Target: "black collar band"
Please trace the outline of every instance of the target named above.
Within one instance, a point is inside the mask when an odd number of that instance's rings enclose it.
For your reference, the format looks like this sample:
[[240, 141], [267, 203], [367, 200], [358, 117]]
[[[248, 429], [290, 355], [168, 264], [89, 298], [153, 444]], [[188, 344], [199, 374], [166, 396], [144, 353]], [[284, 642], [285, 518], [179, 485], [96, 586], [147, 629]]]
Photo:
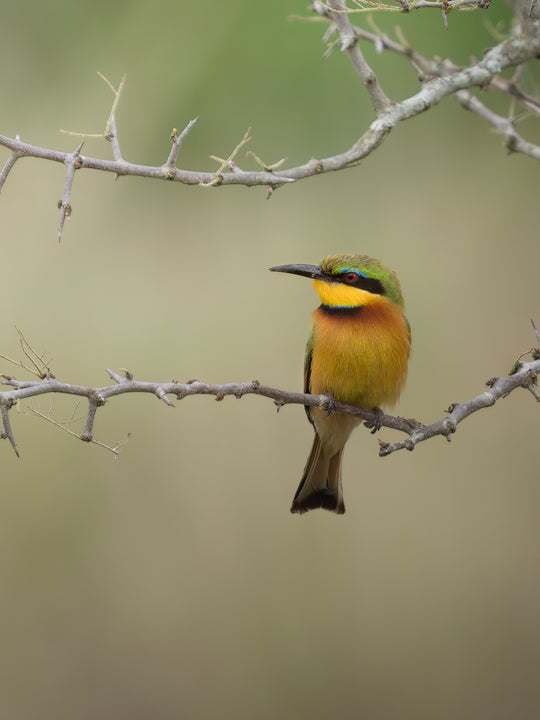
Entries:
[[336, 316], [345, 316], [349, 317], [355, 314], [359, 314], [362, 310], [362, 306], [337, 306], [322, 304], [318, 307], [324, 314]]

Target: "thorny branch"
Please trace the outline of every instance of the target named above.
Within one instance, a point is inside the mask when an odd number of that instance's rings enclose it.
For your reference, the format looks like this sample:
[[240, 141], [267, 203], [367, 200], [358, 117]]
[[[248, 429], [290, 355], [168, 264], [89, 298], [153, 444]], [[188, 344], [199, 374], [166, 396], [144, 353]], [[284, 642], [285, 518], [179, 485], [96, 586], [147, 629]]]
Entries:
[[[449, 60], [428, 60], [409, 46], [403, 38], [398, 42], [379, 32], [372, 33], [351, 24], [350, 11], [342, 0], [312, 0], [313, 11], [329, 25], [325, 37], [337, 31], [341, 50], [347, 54], [370, 98], [376, 117], [349, 149], [335, 155], [320, 159], [313, 157], [302, 165], [286, 168], [258, 163], [257, 170], [244, 170], [235, 162], [239, 151], [249, 140], [249, 131], [226, 158], [210, 155], [219, 165], [215, 172], [186, 170], [178, 166], [179, 151], [198, 119], [192, 119], [181, 132], [174, 128], [170, 137], [172, 145], [163, 164], [155, 166], [132, 163], [123, 158], [116, 123], [116, 114], [125, 77], [117, 89], [104, 77], [114, 93], [114, 100], [104, 133], [99, 134], [111, 143], [113, 159], [109, 160], [81, 155], [82, 145], [70, 153], [40, 147], [0, 134], [0, 144], [11, 152], [0, 173], [0, 191], [17, 159], [32, 157], [65, 164], [66, 176], [63, 196], [58, 205], [61, 212], [58, 230], [60, 238], [65, 221], [72, 213], [71, 193], [76, 170], [98, 170], [120, 176], [135, 176], [166, 180], [208, 188], [229, 185], [268, 186], [270, 196], [275, 189], [311, 176], [353, 167], [375, 150], [402, 121], [417, 116], [450, 96], [455, 96], [463, 107], [472, 111], [502, 134], [509, 152], [518, 152], [535, 159], [540, 159], [540, 146], [527, 141], [516, 131], [513, 111], [506, 117], [497, 114], [470, 92], [472, 88], [490, 89], [506, 94], [536, 116], [540, 115], [540, 101], [523, 90], [519, 84], [519, 73], [510, 81], [500, 74], [508, 68], [522, 68], [524, 64], [540, 55], [540, 22], [536, 14], [531, 14], [513, 28], [511, 35], [487, 51], [481, 60], [472, 62], [468, 67], [458, 67]], [[405, 57], [417, 71], [421, 87], [415, 94], [399, 102], [394, 102], [383, 90], [374, 71], [365, 59], [360, 43], [373, 43], [378, 52], [390, 51]], [[441, 7], [444, 19], [453, 6], [472, 5], [487, 9], [491, 0], [396, 0], [397, 9], [404, 12], [420, 7]], [[357, 0], [357, 11], [368, 4], [366, 0]], [[256, 154], [248, 151], [247, 155], [256, 160]]]
[[[383, 0], [352, 0], [354, 7], [351, 9], [347, 8], [344, 12], [351, 13], [357, 13], [372, 12], [376, 10], [393, 11], [397, 12], [408, 13], [414, 10], [424, 8], [433, 8], [441, 10], [444, 24], [448, 28], [447, 16], [450, 11], [455, 8], [466, 9], [472, 9], [476, 8], [487, 9], [493, 0], [390, 0], [390, 3]], [[330, 0], [326, 3], [321, 0], [313, 0], [313, 4], [325, 10], [332, 9], [335, 4]]]
[[[493, 405], [519, 387], [528, 389], [536, 400], [540, 402], [540, 395], [537, 390], [537, 377], [540, 372], [540, 350], [531, 350], [533, 361], [523, 362], [520, 357], [507, 376], [489, 380], [485, 391], [472, 399], [450, 405], [445, 418], [428, 425], [423, 424], [415, 420], [384, 414], [377, 410], [368, 410], [337, 401], [329, 395], [314, 395], [283, 390], [262, 384], [258, 381], [221, 384], [211, 384], [194, 380], [183, 383], [173, 380], [169, 382], [150, 382], [138, 381], [127, 371], [123, 376], [111, 370], [106, 371], [115, 384], [97, 388], [60, 382], [50, 372], [42, 379], [31, 381], [20, 381], [9, 375], [3, 375], [3, 384], [15, 389], [0, 392], [0, 408], [3, 426], [0, 437], [9, 439], [15, 453], [19, 455], [9, 416], [9, 410], [21, 400], [52, 393], [59, 393], [87, 398], [88, 407], [84, 431], [79, 437], [86, 442], [94, 442], [93, 434], [96, 415], [99, 409], [105, 405], [110, 398], [127, 393], [151, 393], [170, 407], [174, 407], [170, 394], [180, 400], [192, 395], [213, 395], [218, 402], [230, 395], [239, 398], [249, 394], [259, 395], [272, 399], [279, 410], [283, 405], [292, 404], [324, 407], [328, 413], [335, 412], [349, 414], [362, 419], [367, 427], [372, 428], [383, 426], [404, 433], [408, 438], [394, 443], [380, 442], [379, 455], [386, 456], [400, 449], [413, 450], [417, 444], [436, 436], [450, 437], [456, 431], [458, 424], [474, 412]], [[540, 334], [534, 329], [540, 344]]]
[[[455, 8], [463, 8], [467, 7], [485, 9], [490, 5], [492, 0], [392, 0], [388, 1], [384, 0], [352, 0], [353, 7], [346, 10], [349, 14], [378, 10], [392, 11], [407, 13], [415, 9], [428, 8], [440, 9], [446, 6], [446, 13]], [[333, 4], [332, 0], [325, 2], [321, 0], [316, 0], [318, 5], [323, 8], [331, 8]]]

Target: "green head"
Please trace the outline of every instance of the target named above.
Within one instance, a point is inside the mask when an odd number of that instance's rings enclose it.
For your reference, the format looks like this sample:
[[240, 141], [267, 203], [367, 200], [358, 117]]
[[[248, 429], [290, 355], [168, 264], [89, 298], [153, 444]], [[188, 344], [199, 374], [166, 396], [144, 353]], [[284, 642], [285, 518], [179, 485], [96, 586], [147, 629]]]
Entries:
[[[395, 272], [378, 260], [365, 255], [351, 255], [341, 254], [328, 256], [321, 261], [320, 268], [325, 277], [354, 286], [356, 282], [358, 287], [373, 293], [382, 295], [392, 302], [403, 307], [404, 303], [400, 283]], [[357, 279], [352, 278], [354, 274], [359, 275]]]

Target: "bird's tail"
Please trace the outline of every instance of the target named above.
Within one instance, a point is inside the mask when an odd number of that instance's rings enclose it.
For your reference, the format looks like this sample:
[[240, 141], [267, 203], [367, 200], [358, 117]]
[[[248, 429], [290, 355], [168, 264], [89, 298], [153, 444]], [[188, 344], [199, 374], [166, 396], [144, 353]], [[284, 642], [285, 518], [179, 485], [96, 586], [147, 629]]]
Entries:
[[343, 447], [335, 455], [328, 457], [325, 452], [319, 435], [315, 431], [313, 445], [305, 467], [302, 479], [294, 497], [291, 509], [291, 513], [304, 513], [312, 509], [323, 508], [342, 515], [345, 511], [342, 486], [341, 470]]

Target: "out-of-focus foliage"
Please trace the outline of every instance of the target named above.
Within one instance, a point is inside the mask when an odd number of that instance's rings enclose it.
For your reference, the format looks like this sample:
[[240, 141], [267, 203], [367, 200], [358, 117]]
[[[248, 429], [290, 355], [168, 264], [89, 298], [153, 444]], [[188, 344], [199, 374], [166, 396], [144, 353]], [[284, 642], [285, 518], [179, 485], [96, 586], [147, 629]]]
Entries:
[[[24, 412], [12, 412], [21, 460], [3, 443], [0, 494], [0, 693], [3, 717], [24, 719], [185, 718], [381, 720], [532, 717], [538, 712], [540, 492], [537, 448], [538, 409], [529, 394], [518, 393], [462, 425], [450, 445], [437, 439], [411, 453], [378, 459], [376, 438], [359, 429], [347, 449], [344, 472], [347, 513], [342, 519], [319, 511], [295, 518], [287, 511], [311, 442], [311, 430], [300, 407], [285, 407], [278, 416], [269, 400], [253, 397], [216, 403], [208, 397], [187, 398], [171, 410], [151, 397], [118, 397], [99, 413], [95, 435], [109, 443], [131, 438], [118, 461]], [[449, 100], [396, 130], [376, 153], [354, 170], [312, 179], [280, 190], [267, 203], [264, 189], [204, 189], [86, 172], [77, 176], [72, 199], [74, 211], [60, 247], [56, 241], [57, 208], [64, 182], [63, 167], [28, 159], [18, 162], [2, 193], [1, 353], [18, 355], [16, 324], [38, 350], [48, 350], [55, 374], [64, 381], [106, 385], [105, 367], [128, 368], [140, 379], [260, 380], [289, 389], [301, 388], [303, 349], [315, 297], [308, 282], [266, 272], [272, 264], [316, 261], [329, 252], [366, 252], [396, 268], [404, 289], [414, 342], [409, 384], [397, 411], [429, 422], [440, 417], [447, 406], [481, 392], [485, 379], [508, 371], [516, 356], [534, 343], [529, 318], [539, 319], [538, 169], [531, 159], [506, 155], [496, 134]], [[123, 151], [130, 160], [158, 164], [168, 157], [170, 130], [201, 116], [180, 155], [183, 167], [213, 170], [208, 154], [227, 155], [251, 125], [253, 150], [270, 163], [286, 155], [291, 163], [338, 152], [353, 143], [372, 117], [369, 103], [346, 57], [337, 52], [323, 61], [323, 25], [287, 21], [289, 13], [306, 13], [305, 2], [31, 2], [3, 7], [1, 57], [3, 72], [0, 131], [43, 146], [72, 150], [78, 142], [58, 130], [101, 131], [113, 97], [96, 70], [116, 82], [128, 75], [117, 119]], [[509, 9], [495, 2], [487, 12], [451, 13], [447, 32], [438, 11], [374, 17], [388, 33], [397, 24], [417, 51], [466, 63], [510, 28]], [[365, 49], [389, 95], [399, 100], [414, 91], [417, 79], [405, 59]], [[73, 418], [73, 402], [49, 397], [32, 405], [62, 421]], [[111, 151], [105, 143], [89, 139], [83, 152], [99, 156]], [[528, 69], [525, 81], [534, 90], [537, 80]]]

